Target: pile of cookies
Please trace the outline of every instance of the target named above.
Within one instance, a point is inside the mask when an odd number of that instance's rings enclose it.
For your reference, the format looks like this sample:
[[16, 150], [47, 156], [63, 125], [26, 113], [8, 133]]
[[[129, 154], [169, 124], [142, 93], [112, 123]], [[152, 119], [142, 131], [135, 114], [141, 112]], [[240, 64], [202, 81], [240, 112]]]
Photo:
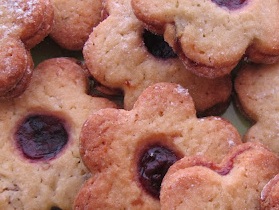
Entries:
[[[67, 0], [2, 0], [0, 4], [0, 145], [0, 209], [43, 209], [47, 210], [124, 209], [279, 209], [279, 102], [279, 26], [279, 2], [275, 0], [174, 0], [85, 0], [81, 1]], [[232, 121], [221, 116], [232, 106], [251, 123], [244, 134], [240, 133]]]

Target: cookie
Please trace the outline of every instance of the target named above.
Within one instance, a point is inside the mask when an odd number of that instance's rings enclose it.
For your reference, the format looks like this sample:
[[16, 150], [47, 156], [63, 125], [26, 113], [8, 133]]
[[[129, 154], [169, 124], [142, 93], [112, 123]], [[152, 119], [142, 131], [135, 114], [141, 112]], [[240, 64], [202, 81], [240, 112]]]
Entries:
[[158, 33], [163, 34], [166, 41], [173, 47], [184, 63], [192, 72], [203, 77], [214, 78], [224, 75], [229, 74], [238, 63], [244, 55], [252, 61], [259, 63], [273, 63], [277, 61], [279, 57], [279, 39], [277, 34], [279, 33], [279, 17], [277, 12], [279, 8], [279, 2], [275, 0], [265, 1], [256, 0], [228, 1], [180, 0], [176, 1], [166, 0], [164, 1], [132, 0], [132, 5], [135, 15], [149, 28]]
[[94, 26], [96, 26], [100, 22], [102, 18], [101, 14], [102, 10], [102, 0], [86, 0], [80, 1], [70, 0], [50, 0], [54, 8], [54, 24], [50, 36], [54, 40], [63, 48], [70, 50], [81, 50], [85, 43]]
[[251, 127], [248, 130], [244, 136], [244, 141], [260, 142], [264, 144], [268, 147], [273, 151], [279, 154], [279, 139], [278, 135], [279, 129], [277, 125], [279, 123], [277, 110], [279, 106], [279, 98], [277, 84], [279, 81], [278, 74], [279, 76], [279, 63], [271, 65], [254, 65], [252, 64], [244, 66], [237, 74], [235, 81], [235, 90], [236, 96], [235, 98], [239, 108], [242, 112], [252, 123]]
[[260, 209], [261, 191], [265, 185], [271, 179], [279, 172], [279, 159], [277, 155], [266, 148], [262, 145], [257, 143], [246, 143], [237, 146], [231, 150], [229, 154], [225, 157], [221, 163], [217, 164], [201, 157], [186, 157], [178, 161], [170, 167], [163, 180], [161, 191], [161, 210], [182, 209]]
[[0, 172], [0, 208], [3, 209], [71, 209], [73, 204], [74, 197], [82, 184], [89, 176], [88, 171], [81, 161], [79, 150], [79, 136], [82, 125], [89, 114], [103, 108], [115, 107], [113, 103], [105, 99], [92, 97], [87, 94], [88, 90], [88, 78], [81, 67], [75, 60], [64, 58], [55, 58], [45, 61], [39, 64], [34, 71], [30, 84], [24, 93], [18, 97], [7, 101], [0, 102], [0, 131], [1, 129], [0, 158], [1, 165]]
[[241, 138], [237, 131], [229, 122], [218, 117], [197, 118], [193, 101], [187, 90], [179, 85], [171, 83], [158, 83], [147, 88], [139, 97], [132, 110], [116, 109], [103, 109], [91, 115], [84, 124], [80, 137], [80, 149], [82, 160], [92, 173], [92, 177], [85, 183], [77, 195], [74, 206], [75, 209], [160, 209], [159, 197], [161, 182], [170, 165], [184, 156], [203, 155], [213, 161], [220, 162], [229, 150], [236, 145], [241, 144]]
[[273, 178], [266, 184], [261, 192], [261, 209], [264, 210], [274, 210], [279, 209], [279, 174], [278, 174]]
[[30, 50], [47, 36], [51, 29], [53, 21], [53, 9], [48, 0], [20, 0], [14, 1], [10, 0], [0, 1], [0, 43], [1, 47], [0, 56], [0, 98], [10, 98], [18, 96], [25, 90], [29, 83], [33, 69], [33, 62], [30, 54]]
[[229, 76], [216, 79], [211, 79], [201, 78], [189, 72], [170, 47], [163, 39], [162, 37], [145, 30], [143, 25], [134, 15], [131, 7], [130, 0], [107, 0], [105, 6], [105, 12], [109, 16], [94, 29], [84, 47], [83, 52], [85, 61], [92, 75], [102, 84], [111, 88], [121, 89], [124, 94], [124, 108], [130, 110], [141, 93], [145, 89], [149, 86], [159, 82], [170, 82], [179, 84], [188, 89], [193, 98], [199, 115], [218, 115], [228, 108], [232, 87], [231, 80]]

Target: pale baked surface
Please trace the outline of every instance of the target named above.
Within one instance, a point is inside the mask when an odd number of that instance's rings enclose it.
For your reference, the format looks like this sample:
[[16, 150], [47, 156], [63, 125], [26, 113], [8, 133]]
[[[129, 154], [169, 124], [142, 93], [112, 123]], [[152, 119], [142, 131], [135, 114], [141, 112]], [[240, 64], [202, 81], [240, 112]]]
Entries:
[[[43, 209], [48, 210], [52, 207], [58, 207], [63, 210], [72, 208], [74, 198], [81, 185], [89, 176], [88, 171], [81, 161], [79, 150], [79, 136], [82, 125], [89, 114], [103, 108], [115, 107], [114, 104], [105, 99], [91, 97], [87, 94], [88, 88], [88, 79], [82, 68], [79, 66], [75, 60], [64, 58], [54, 58], [40, 63], [35, 70], [29, 86], [23, 94], [17, 98], [6, 101], [1, 101], [0, 106], [0, 129], [1, 133], [0, 160], [1, 164], [0, 173], [0, 209], [10, 210], [11, 209], [28, 209], [32, 210]], [[69, 138], [67, 143], [59, 153], [53, 158], [49, 160], [34, 160], [26, 157], [19, 148], [16, 143], [15, 136], [15, 132], [23, 119], [30, 114], [46, 114], [58, 117], [64, 121], [68, 132]], [[44, 135], [43, 131], [40, 135]]]
[[101, 83], [109, 87], [123, 90], [124, 94], [124, 107], [130, 111], [141, 92], [150, 85], [160, 82], [170, 82], [177, 83], [188, 89], [194, 100], [197, 111], [204, 115], [217, 115], [223, 112], [229, 104], [232, 87], [231, 81], [229, 76], [212, 80], [199, 77], [189, 72], [178, 58], [171, 58], [165, 59], [156, 57], [150, 53], [145, 45], [143, 37], [144, 29], [143, 25], [134, 15], [131, 7], [130, 0], [108, 0], [105, 5], [105, 9], [109, 16], [95, 28], [87, 41], [83, 50], [84, 59], [92, 75]]
[[81, 1], [71, 0], [50, 0], [54, 8], [54, 23], [53, 28], [50, 35], [61, 47], [71, 50], [81, 50], [85, 43], [94, 26], [96, 26], [101, 20], [102, 4], [102, 0], [85, 0]]
[[258, 0], [240, 1], [245, 3], [239, 8], [233, 9], [219, 6], [216, 2], [225, 2], [229, 3], [230, 1], [179, 0], [157, 0], [153, 1], [143, 0], [132, 0], [132, 5], [135, 15], [150, 28], [163, 34], [166, 40], [178, 53], [186, 66], [194, 73], [206, 77], [213, 78], [230, 73], [233, 68], [245, 54], [254, 62], [273, 63], [278, 60], [279, 50], [279, 39], [277, 34], [279, 33], [279, 18], [278, 14], [279, 4], [278, 0], [270, 0], [264, 1]]
[[186, 157], [178, 161], [170, 167], [162, 182], [161, 197], [162, 210], [203, 209], [213, 210], [214, 209], [234, 210], [241, 209], [260, 209], [261, 189], [279, 172], [279, 159], [277, 155], [264, 147], [260, 144], [252, 143], [246, 143], [235, 147], [231, 151], [223, 160], [220, 164], [216, 164], [209, 161], [205, 158], [191, 157]]
[[91, 115], [85, 123], [82, 129], [80, 138], [81, 150], [80, 149], [82, 159], [93, 175], [84, 185], [77, 195], [74, 207], [77, 209], [160, 209], [160, 201], [146, 192], [139, 181], [138, 166], [141, 153], [147, 148], [154, 145], [161, 145], [177, 153], [181, 156], [202, 155], [213, 161], [220, 162], [230, 149], [236, 145], [241, 144], [240, 136], [236, 130], [229, 122], [217, 117], [197, 118], [192, 99], [187, 90], [178, 85], [169, 83], [159, 83], [146, 89], [138, 99], [133, 108], [129, 111], [122, 109], [103, 109]]
[[53, 22], [53, 9], [48, 0], [22, 0], [14, 1], [10, 0], [0, 1], [0, 43], [1, 47], [0, 54], [0, 97], [5, 98], [10, 98], [18, 96], [25, 90], [29, 83], [33, 68], [33, 62], [29, 50], [45, 38], [51, 30], [51, 26]]
[[235, 88], [237, 100], [240, 108], [247, 117], [255, 123], [247, 132], [244, 137], [244, 141], [250, 141], [261, 142], [271, 149], [273, 151], [279, 154], [279, 139], [278, 134], [279, 130], [278, 126], [279, 118], [278, 114], [279, 102], [278, 88], [279, 76], [279, 63], [271, 65], [248, 65], [243, 68], [237, 75], [235, 82]]

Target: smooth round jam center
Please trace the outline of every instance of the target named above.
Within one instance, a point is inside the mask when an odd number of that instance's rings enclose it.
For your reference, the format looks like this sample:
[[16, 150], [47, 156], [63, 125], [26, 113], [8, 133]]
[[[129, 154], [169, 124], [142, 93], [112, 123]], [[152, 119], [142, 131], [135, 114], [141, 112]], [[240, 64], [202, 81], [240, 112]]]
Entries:
[[15, 134], [15, 139], [19, 149], [23, 152], [24, 156], [30, 159], [35, 160], [46, 160], [53, 159], [62, 149], [66, 145], [68, 141], [68, 134], [65, 128], [62, 120], [56, 117], [48, 115], [32, 115], [27, 117], [19, 126]]
[[165, 42], [163, 36], [156, 35], [146, 30], [144, 30], [143, 37], [144, 42], [147, 49], [149, 53], [158, 58], [166, 59], [171, 58], [176, 58], [177, 56], [170, 46], [169, 46], [167, 42]]
[[162, 146], [156, 145], [152, 146], [143, 152], [141, 157], [140, 157], [138, 166], [139, 180], [145, 190], [150, 194], [155, 197], [159, 199], [161, 184], [164, 177], [170, 166], [174, 163], [179, 159], [177, 155], [174, 152], [167, 148]]
[[246, 2], [246, 0], [213, 0], [211, 1], [222, 7], [225, 7], [231, 10], [233, 10], [241, 8]]

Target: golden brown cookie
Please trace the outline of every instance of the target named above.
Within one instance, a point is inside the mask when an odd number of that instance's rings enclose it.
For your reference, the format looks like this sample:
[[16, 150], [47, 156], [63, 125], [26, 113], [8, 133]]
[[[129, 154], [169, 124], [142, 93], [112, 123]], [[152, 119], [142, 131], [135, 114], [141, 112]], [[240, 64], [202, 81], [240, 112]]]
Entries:
[[88, 77], [80, 66], [75, 60], [64, 58], [54, 58], [43, 62], [38, 65], [34, 71], [30, 84], [24, 93], [17, 98], [6, 101], [1, 101], [0, 106], [0, 133], [1, 138], [0, 149], [0, 209], [26, 209], [33, 210], [42, 209], [46, 210], [55, 209], [71, 209], [75, 195], [83, 183], [89, 176], [88, 171], [81, 161], [79, 150], [79, 138], [81, 127], [88, 115], [102, 108], [115, 107], [115, 105], [106, 99], [93, 97], [87, 94], [88, 90]]
[[278, 92], [279, 74], [279, 63], [271, 65], [247, 65], [242, 68], [238, 73], [235, 82], [235, 86], [236, 98], [238, 105], [244, 114], [246, 116], [253, 122], [252, 127], [248, 129], [248, 130], [244, 137], [244, 141], [262, 142], [273, 151], [279, 154], [279, 139], [278, 134], [279, 130], [278, 126], [279, 120], [278, 112], [279, 106], [279, 96]]
[[138, 97], [144, 89], [153, 84], [160, 82], [168, 82], [177, 83], [188, 89], [194, 100], [198, 114], [203, 115], [217, 115], [223, 112], [229, 104], [232, 87], [231, 81], [229, 76], [216, 79], [211, 79], [201, 78], [189, 72], [161, 36], [156, 35], [144, 29], [143, 25], [134, 15], [131, 7], [130, 0], [108, 0], [105, 5], [105, 9], [108, 17], [95, 28], [87, 41], [83, 50], [85, 61], [92, 75], [102, 84], [111, 88], [115, 88], [123, 90], [124, 94], [124, 108], [130, 110], [133, 106]]
[[230, 73], [244, 55], [254, 62], [267, 63], [273, 63], [279, 59], [279, 18], [278, 14], [279, 4], [278, 0], [269, 0], [265, 1], [257, 0], [233, 0], [229, 1], [211, 0], [206, 1], [202, 0], [156, 0], [152, 1], [144, 0], [132, 0], [132, 6], [137, 17], [146, 24], [146, 27], [163, 34], [165, 39], [175, 50], [188, 68], [194, 73], [205, 77], [214, 78]]
[[186, 157], [178, 161], [170, 167], [162, 182], [161, 197], [161, 202], [162, 210], [185, 209], [213, 209], [233, 210], [242, 209], [260, 209], [261, 191], [265, 185], [271, 179], [279, 172], [279, 159], [277, 155], [260, 144], [254, 143], [246, 143], [237, 146], [231, 150], [229, 154], [225, 157], [221, 163], [217, 164], [201, 157]]
[[0, 56], [0, 98], [11, 98], [20, 95], [26, 88], [28, 86], [33, 69], [33, 62], [29, 50], [45, 38], [48, 34], [50, 32], [53, 21], [53, 9], [48, 0], [6, 0], [0, 2], [0, 43], [1, 47]]
[[161, 182], [170, 165], [184, 156], [203, 155], [213, 161], [220, 162], [232, 147], [241, 143], [240, 136], [237, 131], [229, 122], [217, 117], [197, 118], [192, 98], [186, 89], [179, 85], [168, 83], [159, 83], [149, 87], [141, 94], [132, 110], [128, 111], [123, 109], [103, 109], [91, 115], [85, 123], [81, 132], [80, 142], [81, 146], [80, 150], [82, 159], [93, 175], [83, 186], [76, 197], [74, 209], [160, 209], [159, 197]]
[[85, 43], [94, 26], [96, 26], [101, 20], [102, 4], [102, 0], [85, 0], [81, 1], [71, 0], [50, 0], [54, 8], [54, 24], [50, 36], [62, 47], [69, 50], [81, 50]]

